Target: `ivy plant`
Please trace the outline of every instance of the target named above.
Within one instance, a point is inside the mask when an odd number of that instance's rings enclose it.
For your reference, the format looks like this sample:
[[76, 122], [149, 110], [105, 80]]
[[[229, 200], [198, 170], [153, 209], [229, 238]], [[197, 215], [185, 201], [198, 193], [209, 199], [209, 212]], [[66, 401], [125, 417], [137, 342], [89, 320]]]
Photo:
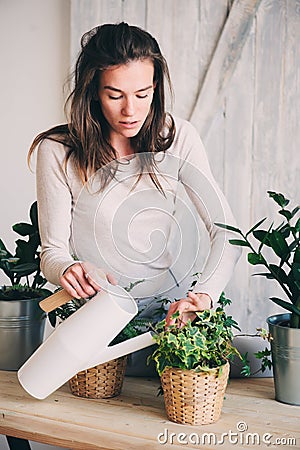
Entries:
[[12, 226], [13, 231], [23, 238], [28, 239], [17, 239], [14, 253], [11, 253], [6, 247], [3, 241], [0, 238], [0, 267], [3, 271], [10, 281], [9, 285], [2, 286], [0, 290], [0, 299], [20, 299], [38, 297], [43, 298], [53, 293], [49, 290], [44, 288], [47, 281], [41, 273], [40, 264], [40, 254], [39, 250], [40, 244], [40, 238], [38, 224], [37, 201], [31, 205], [29, 214], [30, 218], [30, 223], [21, 222]]
[[216, 368], [221, 368], [225, 364], [227, 360], [232, 359], [234, 355], [241, 356], [236, 348], [232, 345], [233, 333], [232, 328], [238, 328], [237, 324], [232, 317], [225, 314], [222, 303], [214, 310], [206, 310], [202, 312], [197, 312], [195, 320], [188, 320], [186, 324], [182, 327], [180, 325], [180, 316], [179, 312], [174, 314], [175, 323], [167, 328], [165, 319], [159, 322], [154, 329], [154, 339], [157, 345], [150, 358], [155, 361], [158, 374], [161, 375], [166, 367], [180, 368], [185, 370], [206, 371]]
[[[231, 304], [231, 300], [225, 297], [223, 292], [218, 302], [218, 307], [214, 310], [206, 310], [202, 312], [196, 312], [196, 318], [192, 321], [188, 320], [184, 326], [181, 326], [179, 311], [172, 316], [176, 322], [167, 328], [165, 319], [159, 322], [154, 328], [154, 339], [157, 345], [152, 354], [148, 357], [148, 362], [152, 359], [155, 363], [158, 374], [161, 375], [167, 367], [178, 368], [185, 370], [195, 370], [195, 372], [205, 371], [206, 372], [219, 367], [219, 375], [222, 371], [222, 366], [228, 361], [232, 361], [236, 355], [242, 362], [242, 367], [241, 374], [245, 376], [253, 375], [251, 372], [247, 354], [241, 355], [237, 349], [232, 343], [234, 336], [234, 329], [240, 331], [239, 326], [232, 316], [226, 314], [224, 307]], [[262, 361], [260, 370], [264, 372], [271, 364], [269, 357], [270, 352], [267, 347], [264, 351], [258, 352], [254, 355]], [[254, 336], [270, 339], [267, 331], [260, 328]]]
[[[291, 313], [290, 327], [295, 328], [300, 328], [300, 227], [299, 206], [295, 206], [291, 208], [287, 208], [290, 202], [283, 194], [272, 191], [267, 191], [270, 198], [274, 200], [279, 207], [278, 213], [281, 220], [279, 224], [275, 225], [273, 220], [267, 228], [263, 227], [267, 217], [260, 220], [246, 232], [242, 232], [239, 228], [234, 227], [230, 225], [217, 223], [218, 226], [226, 229], [238, 234], [241, 238], [228, 240], [233, 245], [244, 247], [249, 249], [248, 256], [248, 262], [254, 266], [264, 266], [266, 271], [254, 274], [274, 280], [279, 284], [285, 295], [285, 299], [274, 297], [270, 298], [273, 302]], [[275, 257], [276, 262], [272, 262]]]

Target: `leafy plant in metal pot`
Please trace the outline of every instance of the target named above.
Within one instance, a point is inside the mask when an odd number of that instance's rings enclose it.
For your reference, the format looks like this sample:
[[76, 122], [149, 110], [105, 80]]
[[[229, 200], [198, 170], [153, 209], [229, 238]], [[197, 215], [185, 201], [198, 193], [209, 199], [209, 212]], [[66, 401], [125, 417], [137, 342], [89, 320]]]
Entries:
[[[15, 300], [31, 298], [44, 298], [53, 293], [44, 287], [47, 281], [41, 273], [39, 252], [40, 240], [38, 225], [37, 204], [35, 201], [30, 208], [30, 223], [21, 222], [12, 226], [13, 231], [23, 237], [28, 237], [28, 239], [17, 239], [14, 254], [7, 249], [1, 238], [0, 241], [0, 268], [10, 280], [10, 284], [2, 286], [0, 293], [0, 300]], [[22, 282], [24, 278], [26, 282]]]
[[[274, 297], [269, 298], [276, 304], [291, 312], [291, 316], [289, 325], [293, 328], [300, 328], [300, 226], [299, 207], [297, 206], [290, 210], [286, 208], [290, 201], [282, 194], [271, 191], [268, 191], [269, 197], [273, 199], [280, 207], [278, 212], [285, 220], [275, 227], [273, 221], [268, 229], [258, 228], [266, 221], [265, 217], [248, 230], [245, 234], [240, 229], [224, 224], [216, 224], [240, 235], [242, 239], [235, 239], [229, 240], [230, 244], [249, 248], [248, 261], [251, 265], [262, 265], [268, 270], [266, 272], [254, 274], [278, 281], [286, 296], [289, 301]], [[270, 248], [272, 252], [277, 258], [277, 264], [268, 262], [268, 258], [264, 253], [265, 248]], [[257, 241], [256, 249], [252, 242], [251, 237]]]
[[0, 267], [8, 278], [10, 283], [0, 287], [0, 317], [1, 321], [0, 332], [0, 370], [17, 370], [42, 342], [45, 324], [46, 315], [39, 306], [39, 301], [53, 293], [44, 287], [47, 281], [41, 273], [39, 252], [40, 240], [37, 213], [37, 205], [35, 201], [30, 207], [30, 223], [16, 223], [12, 228], [16, 233], [26, 239], [17, 239], [14, 253], [11, 253], [0, 238]]
[[[277, 400], [288, 403], [300, 405], [300, 385], [299, 381], [300, 365], [300, 242], [300, 227], [299, 206], [287, 208], [290, 202], [283, 194], [268, 190], [269, 197], [274, 200], [279, 207], [278, 213], [281, 219], [279, 224], [275, 225], [273, 219], [267, 228], [262, 227], [267, 218], [261, 219], [245, 233], [239, 229], [228, 224], [216, 224], [221, 227], [237, 233], [241, 238], [228, 241], [233, 245], [244, 247], [250, 250], [248, 254], [248, 261], [251, 265], [264, 267], [266, 271], [255, 274], [275, 281], [281, 286], [286, 298], [270, 297], [271, 301], [285, 309], [288, 313], [270, 316], [267, 320], [272, 338], [271, 345], [275, 384], [275, 396]], [[272, 262], [275, 257], [277, 262]]]

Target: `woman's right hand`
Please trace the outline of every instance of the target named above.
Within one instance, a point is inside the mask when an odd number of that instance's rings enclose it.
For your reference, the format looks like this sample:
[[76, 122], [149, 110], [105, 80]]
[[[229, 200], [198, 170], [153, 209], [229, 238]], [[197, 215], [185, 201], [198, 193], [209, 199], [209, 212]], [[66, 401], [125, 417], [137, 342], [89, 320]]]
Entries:
[[[84, 263], [77, 262], [67, 268], [63, 275], [60, 278], [60, 283], [64, 290], [68, 292], [71, 296], [78, 299], [83, 298], [91, 297], [101, 290], [101, 287], [94, 281], [89, 273], [85, 270]], [[105, 273], [99, 269], [97, 269], [97, 274], [106, 279], [113, 284], [117, 284], [113, 276]]]

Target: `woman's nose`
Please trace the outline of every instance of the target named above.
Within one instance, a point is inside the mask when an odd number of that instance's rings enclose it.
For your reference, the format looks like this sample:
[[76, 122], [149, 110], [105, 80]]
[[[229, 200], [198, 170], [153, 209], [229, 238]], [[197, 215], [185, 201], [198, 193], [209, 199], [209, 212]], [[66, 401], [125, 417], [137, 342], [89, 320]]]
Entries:
[[134, 103], [133, 99], [129, 98], [127, 98], [126, 100], [125, 98], [125, 103], [123, 104], [122, 113], [123, 115], [128, 116], [133, 116], [135, 108], [134, 107]]

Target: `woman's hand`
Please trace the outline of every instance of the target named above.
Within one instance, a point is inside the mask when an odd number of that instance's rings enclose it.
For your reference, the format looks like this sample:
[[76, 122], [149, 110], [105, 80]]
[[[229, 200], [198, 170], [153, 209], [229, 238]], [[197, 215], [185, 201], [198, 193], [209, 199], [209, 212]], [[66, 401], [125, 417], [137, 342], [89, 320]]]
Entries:
[[185, 325], [189, 319], [192, 321], [194, 320], [196, 316], [195, 311], [203, 311], [212, 307], [212, 301], [211, 297], [207, 294], [201, 293], [195, 293], [189, 292], [188, 297], [172, 303], [169, 308], [166, 318], [166, 325], [167, 327], [175, 323], [174, 319], [172, 319], [172, 315], [179, 311], [180, 315], [180, 327]]
[[[85, 263], [77, 262], [70, 266], [63, 274], [60, 279], [60, 283], [63, 288], [73, 297], [78, 299], [81, 298], [86, 298], [94, 295], [101, 290], [101, 287], [94, 281], [92, 277], [89, 273], [85, 268]], [[101, 269], [97, 269], [97, 275], [103, 278], [108, 280], [111, 284], [116, 284], [116, 281], [113, 276], [109, 274], [105, 274]]]

